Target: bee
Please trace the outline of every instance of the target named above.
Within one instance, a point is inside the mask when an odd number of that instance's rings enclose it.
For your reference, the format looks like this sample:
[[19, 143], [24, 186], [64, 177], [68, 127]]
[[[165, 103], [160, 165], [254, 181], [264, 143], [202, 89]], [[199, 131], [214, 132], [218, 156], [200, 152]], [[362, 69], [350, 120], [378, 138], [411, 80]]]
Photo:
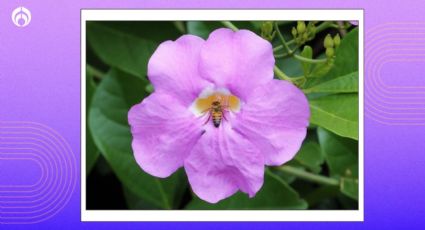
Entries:
[[221, 103], [223, 102], [220, 97], [217, 97], [216, 99], [212, 101], [211, 106], [205, 111], [209, 111], [209, 116], [205, 124], [212, 120], [214, 127], [218, 128], [220, 125], [222, 121], [222, 119], [226, 120], [225, 113], [227, 110], [228, 106], [226, 102], [224, 101], [225, 103]]

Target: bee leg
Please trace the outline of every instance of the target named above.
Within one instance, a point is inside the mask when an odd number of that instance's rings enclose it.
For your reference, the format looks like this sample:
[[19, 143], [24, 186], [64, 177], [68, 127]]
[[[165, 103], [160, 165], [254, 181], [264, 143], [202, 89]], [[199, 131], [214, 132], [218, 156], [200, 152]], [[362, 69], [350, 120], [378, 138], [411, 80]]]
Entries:
[[222, 115], [223, 119], [227, 121], [227, 119], [224, 112], [226, 111], [223, 111]]
[[206, 121], [206, 123], [205, 121], [203, 125], [207, 124], [210, 120], [211, 118], [211, 113], [209, 113], [208, 118]]

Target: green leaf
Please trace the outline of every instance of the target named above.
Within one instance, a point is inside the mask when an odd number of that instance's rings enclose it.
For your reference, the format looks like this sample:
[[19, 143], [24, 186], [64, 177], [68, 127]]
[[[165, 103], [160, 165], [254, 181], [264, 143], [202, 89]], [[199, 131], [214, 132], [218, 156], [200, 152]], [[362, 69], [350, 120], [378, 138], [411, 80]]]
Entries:
[[176, 26], [174, 22], [168, 21], [95, 21], [94, 23], [107, 27], [120, 32], [126, 34], [156, 42], [161, 42], [167, 40], [174, 40], [181, 36], [182, 34]]
[[321, 165], [324, 161], [324, 158], [321, 152], [321, 151], [320, 147], [318, 143], [313, 141], [306, 141], [308, 142], [304, 142], [301, 148], [297, 154], [296, 153], [295, 160], [298, 162], [303, 166], [307, 167], [307, 168], [316, 173], [319, 173], [321, 170]]
[[358, 92], [358, 85], [359, 83], [358, 72], [356, 71], [340, 77], [321, 83], [314, 86], [310, 88], [302, 90], [306, 93], [347, 93]]
[[277, 66], [287, 75], [291, 77], [296, 77], [301, 76], [303, 75], [303, 71], [301, 62], [298, 60], [294, 58], [282, 58], [284, 59], [278, 58], [280, 59], [276, 59], [276, 66]]
[[[312, 59], [313, 55], [313, 50], [310, 46], [306, 45], [305, 45], [301, 53], [299, 54], [303, 57], [310, 59]], [[311, 69], [311, 63], [307, 62], [301, 62], [302, 68], [303, 68], [304, 76], [307, 77], [310, 75]]]
[[335, 61], [332, 57], [330, 60], [329, 58], [326, 62], [322, 63], [318, 63], [313, 69], [309, 77], [315, 79], [308, 79], [310, 80], [306, 83], [309, 83], [309, 85], [313, 85], [319, 83], [323, 81], [323, 79], [322, 77], [328, 73], [334, 66], [334, 63]]
[[340, 177], [340, 191], [345, 195], [353, 199], [358, 200], [358, 142], [348, 138], [343, 138], [321, 128], [317, 130], [319, 142], [323, 152], [325, 153], [325, 158], [332, 176]]
[[240, 192], [230, 197], [215, 204], [210, 204], [195, 197], [186, 207], [186, 209], [217, 210], [229, 209], [229, 210], [252, 209], [264, 209], [268, 210], [273, 209], [307, 209], [307, 204], [304, 200], [300, 198], [296, 191], [293, 189], [283, 180], [269, 171], [266, 171], [264, 183], [260, 191], [253, 198], [249, 198], [247, 195]]
[[358, 173], [358, 142], [354, 140], [347, 138], [341, 137], [337, 135], [322, 128], [318, 128], [317, 131], [320, 146], [325, 156], [325, 159], [329, 167], [330, 173], [333, 177], [334, 176], [357, 177]]
[[104, 78], [98, 87], [94, 96], [89, 116], [89, 123], [95, 143], [116, 174], [120, 181], [135, 195], [158, 208], [169, 209], [177, 207], [181, 194], [179, 190], [185, 187], [184, 173], [175, 173], [167, 179], [160, 179], [144, 173], [135, 160], [132, 152], [131, 145], [132, 138], [127, 120], [127, 113], [131, 106], [139, 102], [146, 94], [144, 88], [146, 83], [138, 78], [116, 70], [111, 70]]
[[358, 131], [359, 127], [358, 118], [358, 95], [352, 93], [350, 94], [343, 94], [329, 95], [323, 96], [309, 100], [311, 115], [310, 122], [317, 125], [325, 128], [341, 136], [352, 138], [358, 140]]
[[314, 86], [336, 78], [344, 76], [354, 72], [358, 72], [358, 68], [359, 64], [358, 61], [359, 57], [358, 44], [358, 28], [356, 28], [351, 31], [342, 39], [341, 44], [336, 50], [336, 55], [335, 60], [330, 63], [324, 63], [318, 64], [312, 72], [311, 77], [306, 83], [304, 88], [310, 88]]
[[[89, 175], [99, 156], [99, 152], [94, 143], [91, 132], [87, 124], [86, 126], [86, 176]], [[86, 71], [86, 80], [85, 78], [86, 84], [86, 121], [88, 120], [87, 117], [88, 119], [89, 110], [94, 93], [96, 89], [96, 87], [93, 81], [93, 77], [91, 73], [88, 71]]]
[[165, 40], [169, 40], [177, 37], [178, 33], [172, 23], [169, 23], [171, 29], [173, 27], [175, 32], [169, 32], [163, 28], [164, 24], [150, 24], [142, 23], [134, 24], [134, 22], [120, 22], [120, 25], [116, 22], [87, 22], [87, 38], [90, 45], [102, 61], [111, 66], [132, 74], [141, 78], [145, 78], [147, 71], [147, 65], [150, 58], [154, 51], [161, 42]]
[[342, 39], [341, 44], [336, 51], [336, 57], [334, 65], [335, 66], [326, 76], [327, 79], [330, 79], [346, 75], [350, 73], [358, 71], [359, 62], [358, 39], [359, 35], [358, 34], [358, 28], [356, 28], [351, 31]]
[[[205, 39], [207, 39], [210, 33], [216, 29], [225, 27], [221, 22], [217, 21], [188, 21], [187, 24], [187, 30], [189, 34], [191, 34], [199, 36]], [[255, 25], [252, 23], [248, 21], [232, 21], [233, 24], [240, 29], [246, 29], [250, 30], [254, 32], [256, 31]]]
[[359, 190], [358, 185], [358, 179], [348, 178], [343, 177], [341, 180], [340, 189], [343, 194], [353, 199], [358, 200], [358, 194]]

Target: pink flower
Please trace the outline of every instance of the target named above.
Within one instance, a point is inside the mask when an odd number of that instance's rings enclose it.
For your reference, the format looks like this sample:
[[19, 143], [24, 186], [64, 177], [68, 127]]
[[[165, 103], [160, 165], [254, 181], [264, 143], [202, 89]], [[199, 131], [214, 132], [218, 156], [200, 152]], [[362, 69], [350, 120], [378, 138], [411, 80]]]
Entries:
[[240, 190], [252, 197], [262, 188], [265, 165], [274, 166], [280, 165], [292, 159], [299, 149], [305, 136], [309, 118], [309, 107], [305, 95], [296, 87], [289, 82], [273, 79], [274, 58], [271, 44], [252, 32], [245, 30], [234, 32], [228, 29], [216, 29], [206, 41], [196, 36], [186, 34], [175, 41], [164, 41], [157, 49], [148, 63], [148, 76], [156, 91], [130, 109], [128, 117], [133, 137], [132, 147], [137, 162], [144, 171], [154, 176], [163, 178], [169, 176], [179, 168], [184, 167], [193, 192], [202, 199], [211, 203], [216, 203]]

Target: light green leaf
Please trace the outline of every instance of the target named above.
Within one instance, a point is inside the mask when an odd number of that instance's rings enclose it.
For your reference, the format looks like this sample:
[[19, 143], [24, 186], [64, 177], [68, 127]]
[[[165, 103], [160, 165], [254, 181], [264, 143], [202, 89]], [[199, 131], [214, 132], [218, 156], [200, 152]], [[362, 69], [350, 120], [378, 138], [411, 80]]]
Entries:
[[308, 142], [304, 142], [299, 152], [296, 154], [295, 159], [298, 162], [303, 166], [306, 167], [312, 171], [318, 174], [321, 170], [321, 165], [324, 161], [324, 158], [321, 152], [321, 151], [320, 147], [318, 143], [313, 141], [306, 141]]
[[358, 85], [359, 83], [358, 72], [356, 71], [340, 77], [321, 83], [314, 86], [310, 88], [302, 90], [306, 93], [347, 93], [358, 92]]
[[240, 192], [230, 197], [215, 204], [210, 204], [195, 197], [186, 207], [186, 209], [217, 210], [230, 209], [230, 210], [253, 209], [264, 209], [268, 210], [273, 209], [307, 209], [307, 204], [304, 200], [300, 198], [296, 191], [293, 189], [283, 180], [269, 171], [266, 171], [264, 183], [261, 189], [254, 198], [249, 198], [247, 195]]
[[184, 174], [180, 173], [176, 173], [166, 179], [160, 179], [144, 173], [135, 161], [131, 147], [131, 142], [132, 138], [127, 120], [127, 114], [130, 107], [139, 102], [146, 94], [144, 88], [146, 83], [138, 78], [116, 70], [111, 70], [104, 78], [98, 87], [92, 101], [92, 105], [89, 116], [89, 123], [95, 143], [116, 174], [120, 181], [135, 195], [158, 208], [167, 209], [175, 208], [179, 201], [182, 194], [179, 190], [185, 188]]
[[[164, 36], [159, 36], [161, 33], [156, 27], [151, 25], [151, 29], [144, 27], [137, 27], [142, 33], [134, 32], [134, 26], [132, 31], [125, 23], [119, 27], [113, 22], [87, 22], [87, 38], [90, 46], [103, 62], [111, 66], [132, 74], [141, 78], [145, 78], [147, 73], [147, 65], [150, 58], [154, 51], [162, 40]], [[157, 37], [151, 35], [156, 33], [159, 34]], [[153, 33], [148, 33], [150, 29]]]
[[[87, 124], [86, 126], [86, 176], [89, 175], [99, 156], [99, 152], [94, 143], [91, 132]], [[86, 73], [86, 80], [85, 78], [86, 84], [86, 122], [88, 119], [89, 109], [91, 104], [92, 98], [96, 89], [96, 87], [94, 83], [92, 78], [93, 78], [92, 74], [88, 71]]]
[[358, 131], [359, 127], [358, 118], [358, 94], [350, 94], [343, 94], [331, 95], [323, 96], [309, 100], [311, 115], [310, 122], [317, 125], [325, 128], [341, 136], [352, 138], [358, 140]]

